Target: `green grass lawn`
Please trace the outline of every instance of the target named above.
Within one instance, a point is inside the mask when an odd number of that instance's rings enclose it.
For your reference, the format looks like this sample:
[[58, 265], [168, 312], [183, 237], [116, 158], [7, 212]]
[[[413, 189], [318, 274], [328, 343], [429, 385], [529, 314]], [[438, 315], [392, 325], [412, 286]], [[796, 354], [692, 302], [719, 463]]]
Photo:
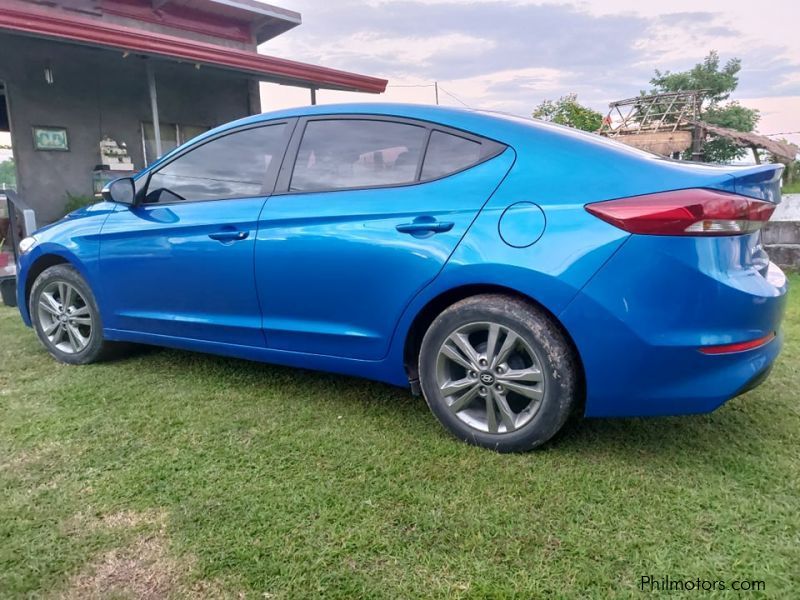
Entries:
[[796, 194], [800, 193], [800, 181], [796, 181], [790, 184], [785, 184], [782, 189], [782, 194]]
[[644, 574], [675, 579], [764, 580], [767, 591], [747, 597], [797, 598], [800, 580], [800, 298], [795, 291], [787, 314], [785, 351], [768, 382], [707, 416], [578, 422], [545, 450], [523, 455], [500, 455], [456, 442], [434, 421], [423, 401], [402, 390], [360, 380], [175, 351], [150, 350], [118, 362], [82, 367], [55, 364], [12, 309], [0, 308], [0, 597], [154, 597], [352, 598], [473, 597], [642, 597], [637, 585]]

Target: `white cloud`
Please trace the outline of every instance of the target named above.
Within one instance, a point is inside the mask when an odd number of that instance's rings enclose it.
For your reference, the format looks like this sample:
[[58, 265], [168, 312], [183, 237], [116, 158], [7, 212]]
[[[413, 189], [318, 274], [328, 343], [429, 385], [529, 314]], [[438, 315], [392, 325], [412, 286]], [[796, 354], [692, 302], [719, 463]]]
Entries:
[[[770, 105], [770, 123], [785, 123], [781, 130], [798, 129], [788, 125], [800, 110], [795, 100], [800, 94], [800, 37], [795, 33], [800, 10], [795, 0], [775, 0], [762, 6], [739, 0], [669, 0], [631, 4], [628, 0], [556, 1], [508, 0], [340, 0], [335, 3], [298, 0], [293, 7], [303, 13], [303, 25], [267, 44], [262, 51], [299, 60], [386, 77], [392, 85], [430, 85], [436, 78], [446, 90], [471, 106], [528, 114], [539, 101], [576, 91], [580, 100], [603, 112], [610, 101], [631, 96], [648, 87], [654, 69], [677, 71], [689, 68], [714, 48], [720, 52], [723, 61], [734, 56], [744, 59], [737, 99], [747, 106], [749, 98], [785, 98]], [[390, 87], [382, 97], [323, 91], [318, 94], [319, 102], [363, 100], [433, 102], [433, 88]], [[270, 86], [264, 96], [265, 108], [308, 102], [308, 92]], [[460, 102], [441, 92], [441, 103], [456, 105]]]
[[454, 58], [467, 61], [485, 51], [496, 46], [494, 40], [457, 33], [452, 33], [427, 37], [387, 36], [372, 32], [360, 32], [344, 41], [339, 52], [361, 56], [368, 47], [375, 58], [407, 63], [417, 69], [427, 67], [439, 60]]

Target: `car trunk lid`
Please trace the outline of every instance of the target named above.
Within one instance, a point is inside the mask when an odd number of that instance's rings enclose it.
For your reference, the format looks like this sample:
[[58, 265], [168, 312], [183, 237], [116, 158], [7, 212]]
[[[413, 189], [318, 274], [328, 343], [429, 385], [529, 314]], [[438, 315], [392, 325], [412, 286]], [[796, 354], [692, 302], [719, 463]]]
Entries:
[[764, 164], [751, 166], [731, 166], [728, 172], [730, 179], [722, 183], [719, 188], [741, 195], [778, 204], [781, 199], [781, 178], [784, 168], [782, 164]]

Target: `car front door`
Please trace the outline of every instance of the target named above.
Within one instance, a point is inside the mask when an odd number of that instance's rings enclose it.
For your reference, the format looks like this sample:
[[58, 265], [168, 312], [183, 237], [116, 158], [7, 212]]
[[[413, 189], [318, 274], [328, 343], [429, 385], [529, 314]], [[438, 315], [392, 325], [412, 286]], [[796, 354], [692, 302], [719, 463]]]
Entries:
[[137, 195], [137, 204], [114, 212], [105, 223], [101, 236], [101, 275], [105, 305], [104, 327], [115, 330], [248, 346], [264, 346], [260, 310], [253, 273], [253, 257], [258, 218], [266, 198], [272, 191], [294, 122], [287, 121], [247, 127], [201, 140], [153, 171]]
[[514, 152], [497, 143], [464, 134], [436, 130], [424, 123], [363, 116], [315, 118], [299, 122], [274, 194], [262, 210], [256, 247], [256, 280], [263, 311], [263, 324], [268, 346], [273, 349], [372, 360], [385, 356], [396, 322], [410, 299], [437, 275], [478, 212], [510, 168]]

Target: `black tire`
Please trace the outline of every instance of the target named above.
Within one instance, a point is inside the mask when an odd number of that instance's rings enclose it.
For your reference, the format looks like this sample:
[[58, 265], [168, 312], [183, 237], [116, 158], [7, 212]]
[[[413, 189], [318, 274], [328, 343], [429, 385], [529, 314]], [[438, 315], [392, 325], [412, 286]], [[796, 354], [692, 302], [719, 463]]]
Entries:
[[[59, 362], [76, 365], [88, 364], [111, 358], [117, 349], [116, 345], [103, 339], [100, 313], [94, 296], [88, 284], [72, 266], [60, 264], [48, 268], [39, 275], [34, 282], [30, 296], [29, 309], [32, 322], [40, 341], [48, 352]], [[85, 307], [91, 321], [89, 326], [74, 324], [85, 336], [86, 343], [80, 350], [68, 352], [63, 349], [67, 345], [71, 345], [71, 338], [66, 335], [66, 325], [64, 325], [63, 343], [57, 345], [45, 332], [45, 328], [60, 317], [43, 316], [39, 306], [43, 294], [54, 288], [58, 288], [60, 284], [68, 284], [78, 293], [81, 308]], [[44, 323], [44, 319], [52, 319], [51, 323]], [[60, 298], [55, 297], [58, 305]], [[82, 318], [85, 312], [81, 312]]]
[[[485, 294], [467, 298], [449, 307], [434, 320], [423, 338], [419, 358], [419, 372], [422, 391], [431, 410], [445, 428], [465, 442], [503, 452], [521, 452], [530, 450], [547, 442], [561, 429], [578, 403], [580, 391], [580, 369], [574, 351], [561, 330], [547, 314], [521, 299], [499, 294]], [[470, 400], [465, 410], [454, 411], [440, 388], [443, 369], [463, 368], [440, 353], [446, 340], [450, 349], [454, 347], [451, 335], [466, 331], [468, 340], [480, 339], [482, 326], [496, 326], [495, 331], [515, 333], [520, 338], [516, 342], [521, 357], [510, 355], [505, 369], [500, 364], [498, 374], [504, 370], [511, 383], [506, 382], [488, 365], [478, 372], [469, 371], [464, 367], [463, 376], [443, 376], [446, 380], [454, 379], [456, 384], [477, 377], [476, 383], [483, 391], [484, 397], [477, 396]], [[514, 403], [522, 406], [526, 400], [531, 404], [499, 425], [498, 419], [510, 414], [501, 410], [499, 400], [492, 404], [493, 423], [484, 430], [475, 427], [481, 425], [479, 417], [473, 420], [469, 413], [478, 414], [483, 408], [486, 421], [490, 421], [488, 396], [493, 398], [495, 383], [507, 410]], [[534, 374], [542, 381], [526, 384], [528, 391], [535, 389], [542, 395], [539, 400], [524, 398], [511, 388], [516, 382], [509, 373], [521, 373], [521, 369]], [[484, 384], [494, 374], [498, 379], [490, 381], [488, 394]], [[474, 354], [488, 358], [488, 340], [484, 345], [487, 354]], [[495, 338], [494, 349], [504, 344]], [[510, 333], [499, 333], [502, 338], [511, 338]], [[512, 360], [520, 361], [518, 367], [510, 366]], [[468, 355], [461, 351], [461, 359]], [[491, 353], [498, 357], [502, 352]], [[523, 362], [532, 354], [528, 363]], [[468, 333], [474, 327], [476, 333]]]

